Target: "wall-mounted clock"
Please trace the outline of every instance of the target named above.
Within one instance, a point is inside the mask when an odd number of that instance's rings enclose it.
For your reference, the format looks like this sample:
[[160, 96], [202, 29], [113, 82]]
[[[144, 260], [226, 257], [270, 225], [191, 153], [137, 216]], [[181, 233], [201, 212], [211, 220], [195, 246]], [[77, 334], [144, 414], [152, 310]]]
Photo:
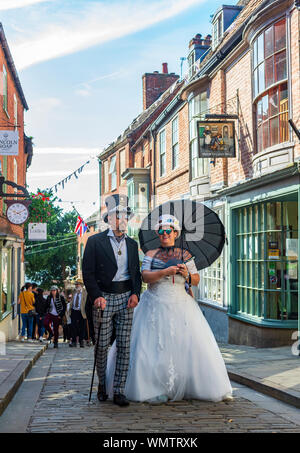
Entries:
[[14, 224], [19, 225], [23, 224], [28, 219], [29, 215], [29, 211], [26, 202], [18, 201], [10, 201], [10, 202], [7, 208], [6, 214], [7, 218], [10, 222]]

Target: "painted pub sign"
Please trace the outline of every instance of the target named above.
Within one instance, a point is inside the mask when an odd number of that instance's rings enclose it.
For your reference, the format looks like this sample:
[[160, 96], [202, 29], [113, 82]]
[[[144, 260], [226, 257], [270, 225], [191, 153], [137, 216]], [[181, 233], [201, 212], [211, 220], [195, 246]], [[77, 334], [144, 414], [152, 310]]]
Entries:
[[233, 121], [197, 121], [198, 147], [198, 156], [202, 158], [224, 158], [235, 157], [235, 130]]

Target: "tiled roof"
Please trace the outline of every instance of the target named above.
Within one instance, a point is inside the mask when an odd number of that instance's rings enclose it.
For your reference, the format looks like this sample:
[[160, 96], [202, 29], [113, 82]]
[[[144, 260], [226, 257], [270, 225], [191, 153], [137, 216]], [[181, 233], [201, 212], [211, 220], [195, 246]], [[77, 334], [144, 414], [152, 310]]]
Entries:
[[244, 4], [244, 7], [233, 22], [227, 29], [224, 33], [222, 39], [218, 45], [214, 50], [210, 50], [206, 56], [202, 61], [200, 66], [200, 70], [208, 61], [212, 56], [219, 52], [222, 48], [230, 39], [239, 28], [251, 17], [254, 13], [266, 0], [240, 0], [236, 5], [243, 6]]

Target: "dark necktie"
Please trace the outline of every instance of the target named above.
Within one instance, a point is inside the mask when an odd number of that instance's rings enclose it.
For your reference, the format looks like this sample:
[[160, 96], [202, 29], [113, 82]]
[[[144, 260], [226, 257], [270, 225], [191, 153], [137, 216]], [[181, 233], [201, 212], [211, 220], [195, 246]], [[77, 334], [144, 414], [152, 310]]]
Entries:
[[76, 294], [75, 303], [75, 309], [78, 309], [79, 307], [79, 293]]

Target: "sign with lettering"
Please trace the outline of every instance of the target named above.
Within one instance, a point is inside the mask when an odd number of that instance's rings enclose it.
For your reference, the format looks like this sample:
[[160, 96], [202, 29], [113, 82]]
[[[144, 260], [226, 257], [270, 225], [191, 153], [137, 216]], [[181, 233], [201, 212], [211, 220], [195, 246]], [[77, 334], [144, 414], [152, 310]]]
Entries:
[[33, 241], [46, 241], [47, 239], [47, 223], [29, 223], [28, 226], [28, 240]]
[[198, 143], [198, 157], [203, 158], [224, 158], [235, 157], [235, 133], [234, 122], [224, 121], [197, 121]]
[[11, 131], [1, 130], [0, 133], [0, 155], [4, 155], [5, 156], [10, 155], [17, 156], [19, 151], [19, 140], [18, 131]]

